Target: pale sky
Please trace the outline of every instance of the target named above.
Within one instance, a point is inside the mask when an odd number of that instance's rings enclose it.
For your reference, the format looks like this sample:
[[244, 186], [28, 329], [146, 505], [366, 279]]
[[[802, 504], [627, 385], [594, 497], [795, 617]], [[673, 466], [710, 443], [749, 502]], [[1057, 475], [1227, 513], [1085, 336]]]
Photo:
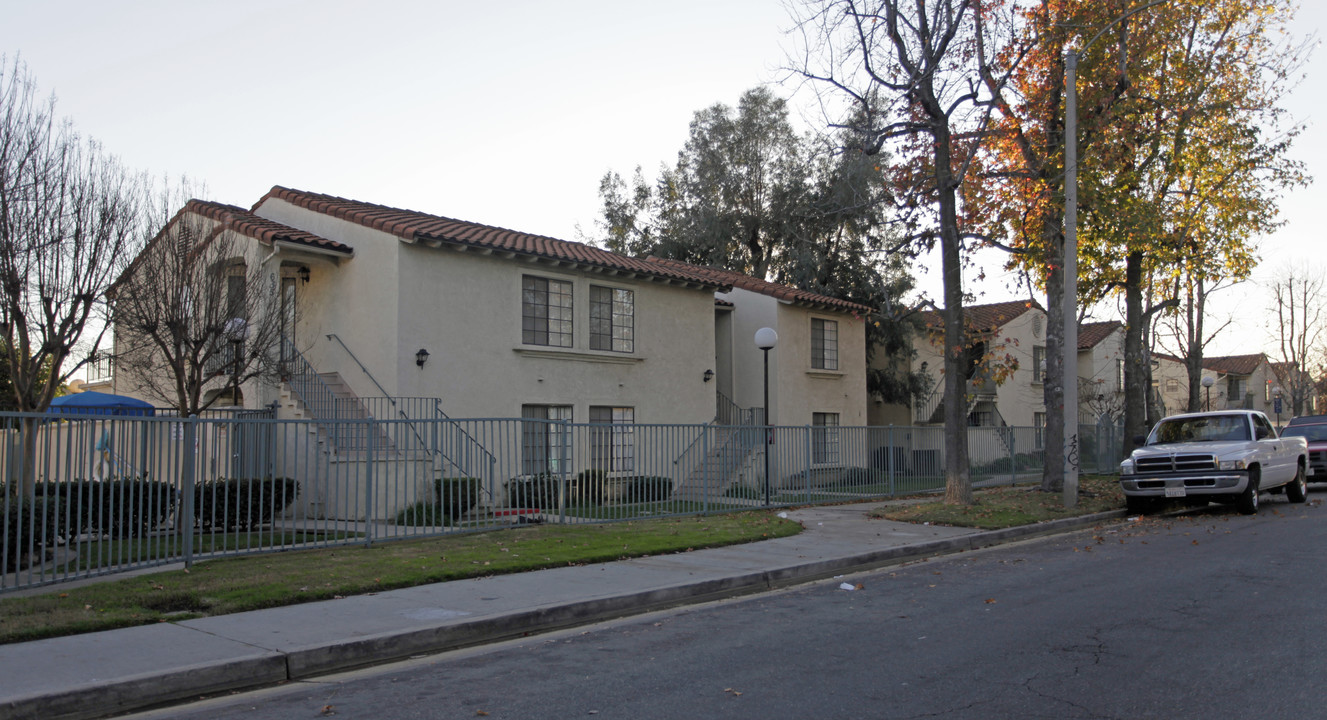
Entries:
[[[610, 168], [627, 176], [639, 163], [652, 177], [661, 163], [671, 163], [685, 141], [693, 112], [718, 102], [734, 104], [745, 89], [782, 78], [789, 19], [779, 0], [672, 0], [668, 3], [597, 0], [483, 2], [382, 0], [233, 0], [211, 3], [184, 0], [68, 1], [0, 0], [0, 54], [21, 54], [43, 91], [57, 94], [59, 111], [133, 167], [172, 177], [186, 174], [208, 186], [210, 199], [248, 208], [276, 184], [573, 240], [578, 226], [591, 230], [598, 211], [598, 181]], [[1284, 202], [1285, 229], [1261, 241], [1264, 264], [1255, 274], [1259, 279], [1286, 263], [1313, 264], [1327, 246], [1317, 228], [1317, 187], [1291, 193]], [[1298, 90], [1285, 102], [1295, 118], [1310, 123], [1295, 151], [1314, 175], [1327, 182], [1327, 102], [1322, 98], [1327, 58], [1318, 53]], [[1266, 290], [1253, 286], [1229, 291], [1220, 309], [1258, 315], [1214, 343], [1217, 355], [1274, 350], [1265, 330]], [[993, 302], [1018, 297], [992, 257], [978, 302]], [[1307, 33], [1323, 27], [1327, 9], [1310, 1], [1295, 25]], [[919, 273], [919, 286], [939, 297], [938, 274]]]

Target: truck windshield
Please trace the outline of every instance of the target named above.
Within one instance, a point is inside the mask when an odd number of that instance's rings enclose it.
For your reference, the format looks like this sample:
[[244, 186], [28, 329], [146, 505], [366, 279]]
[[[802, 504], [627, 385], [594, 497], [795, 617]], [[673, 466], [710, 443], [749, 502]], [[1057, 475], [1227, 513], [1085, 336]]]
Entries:
[[1242, 416], [1203, 416], [1162, 421], [1152, 435], [1152, 444], [1167, 443], [1180, 443], [1222, 441], [1245, 441], [1250, 440], [1248, 425]]

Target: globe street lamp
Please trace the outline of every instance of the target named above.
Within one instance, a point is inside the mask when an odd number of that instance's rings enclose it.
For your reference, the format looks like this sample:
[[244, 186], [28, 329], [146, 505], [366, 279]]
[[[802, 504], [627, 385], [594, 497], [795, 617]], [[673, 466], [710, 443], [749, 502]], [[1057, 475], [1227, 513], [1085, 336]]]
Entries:
[[1206, 405], [1205, 410], [1209, 411], [1211, 410], [1210, 399], [1210, 390], [1217, 380], [1212, 376], [1209, 375], [1202, 377], [1201, 384], [1205, 390], [1206, 396]]
[[766, 506], [770, 505], [770, 493], [769, 470], [770, 463], [769, 448], [772, 438], [772, 432], [769, 405], [769, 366], [768, 362], [769, 352], [777, 344], [778, 338], [777, 332], [773, 329], [768, 327], [762, 327], [755, 333], [754, 340], [756, 346], [762, 351], [764, 370], [764, 393], [763, 408], [765, 431], [764, 466], [764, 497]]

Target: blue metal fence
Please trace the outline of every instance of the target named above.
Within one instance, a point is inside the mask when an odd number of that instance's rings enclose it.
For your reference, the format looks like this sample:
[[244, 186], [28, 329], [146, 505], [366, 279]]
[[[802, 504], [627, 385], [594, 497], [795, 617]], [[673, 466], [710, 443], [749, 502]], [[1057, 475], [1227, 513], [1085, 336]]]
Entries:
[[[360, 416], [279, 421], [271, 412], [221, 414], [206, 418], [152, 417], [122, 418], [0, 414], [0, 512], [6, 530], [0, 540], [0, 591], [152, 566], [226, 555], [420, 537], [537, 522], [596, 523], [675, 515], [722, 512], [765, 505], [793, 505], [887, 498], [944, 489], [944, 430], [932, 427], [764, 427], [757, 425], [590, 424], [530, 419], [453, 419], [405, 401]], [[968, 429], [971, 478], [976, 486], [1038, 480], [1045, 460], [1038, 429], [982, 426]], [[1081, 428], [1083, 472], [1114, 472], [1119, 437], [1113, 429]]]

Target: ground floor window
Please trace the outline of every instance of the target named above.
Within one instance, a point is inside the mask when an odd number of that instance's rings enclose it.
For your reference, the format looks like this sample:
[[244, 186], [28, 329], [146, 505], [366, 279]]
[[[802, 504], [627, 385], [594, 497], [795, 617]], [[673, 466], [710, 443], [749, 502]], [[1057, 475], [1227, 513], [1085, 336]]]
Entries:
[[817, 412], [813, 414], [812, 443], [812, 463], [817, 464], [836, 464], [840, 462], [839, 413], [823, 413]]
[[1035, 412], [1033, 415], [1034, 437], [1034, 449], [1039, 450], [1044, 449], [1044, 440], [1046, 421], [1046, 412]]
[[634, 407], [591, 406], [589, 409], [591, 425], [606, 425], [611, 426], [603, 429], [593, 428], [591, 434], [592, 467], [611, 472], [631, 472], [635, 471], [634, 452]]
[[568, 405], [522, 405], [522, 412], [522, 433], [522, 474], [533, 475], [548, 473], [559, 473], [570, 469], [567, 462], [570, 450], [568, 423], [572, 420], [572, 407]]

